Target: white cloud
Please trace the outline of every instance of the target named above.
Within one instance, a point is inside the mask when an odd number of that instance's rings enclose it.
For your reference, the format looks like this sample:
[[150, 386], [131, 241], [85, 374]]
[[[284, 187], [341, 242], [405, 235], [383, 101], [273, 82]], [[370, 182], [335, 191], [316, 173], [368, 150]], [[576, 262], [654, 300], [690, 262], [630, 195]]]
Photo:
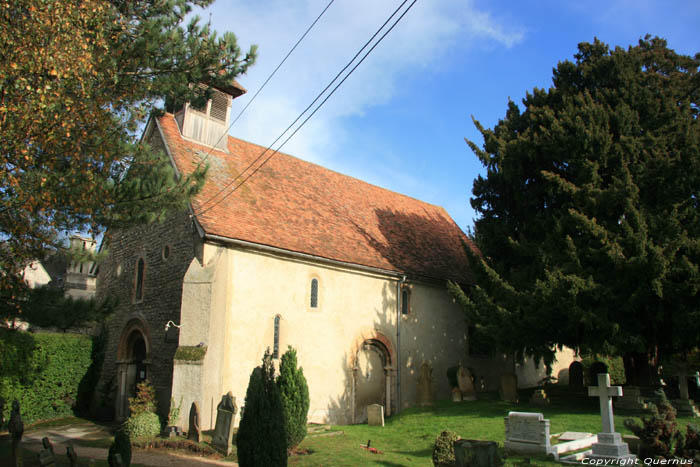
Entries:
[[[285, 147], [284, 151], [361, 178], [372, 168], [353, 166], [352, 161], [344, 160], [342, 149], [353, 142], [344, 125], [347, 117], [367, 115], [376, 106], [386, 104], [399, 92], [408, 92], [420, 82], [419, 75], [450, 67], [445, 58], [450, 51], [479, 47], [510, 47], [522, 41], [524, 36], [523, 30], [503, 24], [490, 12], [478, 10], [471, 0], [419, 0], [414, 7], [327, 103]], [[399, 4], [399, 0], [337, 0], [230, 132], [234, 135], [266, 146], [271, 143], [311, 101], [367, 40]], [[293, 2], [278, 0], [251, 2], [220, 0], [211, 7], [212, 24], [216, 30], [235, 32], [244, 51], [252, 42], [259, 45], [259, 62], [238, 80], [250, 91], [234, 102], [233, 116], [242, 108], [295, 42], [327, 4], [328, 0], [298, 0]], [[367, 180], [402, 192], [401, 180], [413, 185], [409, 176], [397, 177], [392, 183], [381, 181], [383, 169], [379, 161], [375, 175]], [[209, 15], [207, 11], [200, 14], [205, 20]]]

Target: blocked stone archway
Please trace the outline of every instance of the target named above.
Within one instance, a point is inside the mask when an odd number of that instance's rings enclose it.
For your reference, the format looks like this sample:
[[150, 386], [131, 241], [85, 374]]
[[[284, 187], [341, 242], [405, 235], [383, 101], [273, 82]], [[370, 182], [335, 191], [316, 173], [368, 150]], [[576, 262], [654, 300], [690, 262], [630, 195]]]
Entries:
[[378, 404], [383, 405], [387, 416], [391, 414], [392, 398], [392, 366], [395, 359], [391, 342], [384, 336], [378, 332], [374, 332], [362, 337], [356, 347], [351, 363], [353, 378], [352, 418], [354, 423], [364, 423], [367, 419], [367, 406], [371, 404]]
[[128, 405], [128, 399], [135, 396], [137, 384], [147, 379], [149, 375], [150, 355], [151, 349], [149, 332], [147, 323], [141, 317], [133, 317], [125, 326], [120, 336], [117, 352], [117, 397], [115, 403], [115, 417], [118, 422], [127, 419], [129, 414]]

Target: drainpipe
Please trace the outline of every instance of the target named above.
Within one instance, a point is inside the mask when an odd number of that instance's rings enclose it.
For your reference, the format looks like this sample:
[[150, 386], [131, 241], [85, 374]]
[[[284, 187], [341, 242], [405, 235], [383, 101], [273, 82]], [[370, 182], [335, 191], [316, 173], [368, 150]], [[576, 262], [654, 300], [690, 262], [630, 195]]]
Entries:
[[397, 282], [397, 302], [396, 343], [396, 368], [397, 390], [397, 406], [396, 413], [398, 414], [401, 410], [401, 363], [400, 325], [402, 317], [401, 315], [402, 295], [402, 287], [406, 282], [406, 276], [403, 276], [401, 280]]

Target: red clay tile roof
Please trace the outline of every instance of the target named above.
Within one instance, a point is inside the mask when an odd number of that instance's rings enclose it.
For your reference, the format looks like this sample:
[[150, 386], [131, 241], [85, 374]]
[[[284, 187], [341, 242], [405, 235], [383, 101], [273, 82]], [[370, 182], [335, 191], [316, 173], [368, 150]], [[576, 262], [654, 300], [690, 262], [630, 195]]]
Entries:
[[469, 282], [468, 259], [463, 247], [464, 242], [474, 247], [444, 209], [367, 183], [280, 152], [231, 195], [210, 209], [211, 203], [206, 203], [263, 152], [266, 148], [228, 136], [228, 154], [183, 139], [173, 115], [167, 114], [158, 120], [166, 142], [179, 171], [188, 173], [209, 153], [206, 161], [209, 167], [206, 183], [192, 204], [196, 218], [207, 234], [251, 242], [339, 261], [420, 276]]

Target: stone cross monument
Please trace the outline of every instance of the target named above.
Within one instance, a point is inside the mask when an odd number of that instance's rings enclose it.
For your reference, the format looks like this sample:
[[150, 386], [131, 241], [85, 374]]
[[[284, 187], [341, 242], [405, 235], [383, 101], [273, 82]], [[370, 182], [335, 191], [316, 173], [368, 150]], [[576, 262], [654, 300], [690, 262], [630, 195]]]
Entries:
[[615, 459], [633, 459], [636, 457], [629, 454], [629, 448], [627, 444], [623, 442], [620, 434], [615, 432], [612, 404], [612, 397], [618, 397], [623, 395], [621, 386], [610, 386], [610, 378], [608, 373], [601, 373], [597, 375], [598, 382], [598, 386], [589, 386], [589, 396], [595, 396], [599, 398], [602, 423], [602, 432], [598, 434], [598, 442], [592, 445], [592, 453], [587, 457], [592, 458]]

